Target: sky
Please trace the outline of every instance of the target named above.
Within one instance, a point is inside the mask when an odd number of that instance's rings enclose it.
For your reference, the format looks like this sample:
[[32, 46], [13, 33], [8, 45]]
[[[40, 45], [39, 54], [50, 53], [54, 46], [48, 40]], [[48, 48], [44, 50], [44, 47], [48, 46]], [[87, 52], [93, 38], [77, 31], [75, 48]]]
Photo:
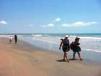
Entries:
[[0, 0], [0, 33], [101, 33], [101, 0]]

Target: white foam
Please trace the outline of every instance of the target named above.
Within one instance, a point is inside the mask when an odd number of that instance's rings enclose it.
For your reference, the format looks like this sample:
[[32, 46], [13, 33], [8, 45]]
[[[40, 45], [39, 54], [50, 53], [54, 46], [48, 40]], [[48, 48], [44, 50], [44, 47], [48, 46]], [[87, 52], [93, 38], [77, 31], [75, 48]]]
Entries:
[[101, 40], [101, 37], [81, 37], [79, 38], [86, 39], [92, 39], [97, 40]]
[[[36, 40], [42, 41], [55, 44], [59, 44], [61, 38], [64, 38], [62, 37], [52, 37], [39, 35], [35, 35], [34, 34], [33, 39]], [[79, 37], [81, 38], [81, 42], [90, 41], [97, 41], [95, 40], [100, 41], [101, 39], [100, 37]], [[74, 41], [74, 40], [76, 36], [70, 36], [69, 38], [70, 42]]]
[[101, 40], [101, 37], [96, 37], [84, 36], [72, 36], [71, 34], [70, 38], [73, 38], [78, 37], [82, 39], [90, 39], [97, 40]]
[[41, 37], [43, 35], [39, 34], [35, 34], [37, 35], [31, 35], [34, 37]]
[[8, 37], [12, 35], [10, 35], [0, 35], [0, 37], [10, 38]]
[[[94, 52], [101, 53], [101, 52], [100, 48], [101, 50], [100, 46], [98, 49], [100, 50], [97, 50], [97, 46], [101, 45], [99, 44], [101, 43], [98, 43], [91, 39], [96, 39], [94, 40], [99, 39], [100, 41], [100, 38], [86, 37], [80, 37], [82, 40], [81, 39], [81, 44], [82, 48], [86, 47], [84, 48], [86, 49], [82, 49], [84, 50]], [[38, 37], [39, 36], [35, 36], [34, 35], [33, 40], [37, 40], [42, 42], [46, 42], [48, 44], [46, 45], [54, 44], [59, 45], [60, 43], [60, 41], [61, 37], [51, 37], [45, 36], [47, 37], [42, 36]], [[74, 36], [72, 37], [73, 36], [69, 37], [70, 42], [74, 40], [76, 38]], [[87, 39], [89, 41], [90, 41], [92, 42], [87, 45], [82, 45], [84, 43], [85, 44], [87, 42], [85, 40]], [[90, 48], [93, 47], [93, 49], [87, 49]], [[95, 46], [94, 44], [95, 42], [96, 44]], [[82, 41], [83, 39], [85, 41]], [[92, 44], [93, 43], [93, 46]]]
[[33, 37], [34, 40], [36, 40], [49, 43], [52, 44], [58, 44], [59, 43], [59, 39], [55, 37], [56, 38], [52, 37]]
[[91, 49], [82, 49], [84, 50], [94, 52], [101, 53], [101, 50]]

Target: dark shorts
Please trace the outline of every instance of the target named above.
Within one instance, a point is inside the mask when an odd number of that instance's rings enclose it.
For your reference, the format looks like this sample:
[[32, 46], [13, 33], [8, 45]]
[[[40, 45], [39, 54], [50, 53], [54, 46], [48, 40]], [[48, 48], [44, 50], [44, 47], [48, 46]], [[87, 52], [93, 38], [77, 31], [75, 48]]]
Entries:
[[68, 52], [69, 50], [69, 46], [63, 46], [62, 48], [63, 52]]
[[82, 49], [78, 46], [79, 47], [75, 47], [73, 50], [73, 52], [80, 52], [81, 50]]

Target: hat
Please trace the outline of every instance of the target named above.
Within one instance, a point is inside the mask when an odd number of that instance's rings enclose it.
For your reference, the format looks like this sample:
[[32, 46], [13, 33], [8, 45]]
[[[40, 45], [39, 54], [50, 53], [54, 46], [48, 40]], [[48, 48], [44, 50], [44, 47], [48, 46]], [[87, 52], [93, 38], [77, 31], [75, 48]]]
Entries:
[[76, 36], [75, 40], [79, 40], [81, 38], [77, 37]]
[[65, 37], [68, 37], [68, 35], [65, 35]]

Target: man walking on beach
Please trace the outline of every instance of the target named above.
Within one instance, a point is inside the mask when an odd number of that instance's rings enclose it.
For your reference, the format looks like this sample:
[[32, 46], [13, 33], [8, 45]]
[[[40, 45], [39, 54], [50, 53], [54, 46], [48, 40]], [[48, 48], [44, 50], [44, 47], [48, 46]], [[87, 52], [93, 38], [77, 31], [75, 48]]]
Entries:
[[15, 43], [16, 45], [17, 41], [17, 35], [14, 35]]
[[69, 50], [69, 42], [68, 35], [66, 35], [64, 39], [61, 39], [61, 41], [59, 49], [61, 49], [61, 46], [64, 53], [63, 60], [64, 61], [68, 61], [69, 63], [69, 59], [67, 57], [67, 53]]

